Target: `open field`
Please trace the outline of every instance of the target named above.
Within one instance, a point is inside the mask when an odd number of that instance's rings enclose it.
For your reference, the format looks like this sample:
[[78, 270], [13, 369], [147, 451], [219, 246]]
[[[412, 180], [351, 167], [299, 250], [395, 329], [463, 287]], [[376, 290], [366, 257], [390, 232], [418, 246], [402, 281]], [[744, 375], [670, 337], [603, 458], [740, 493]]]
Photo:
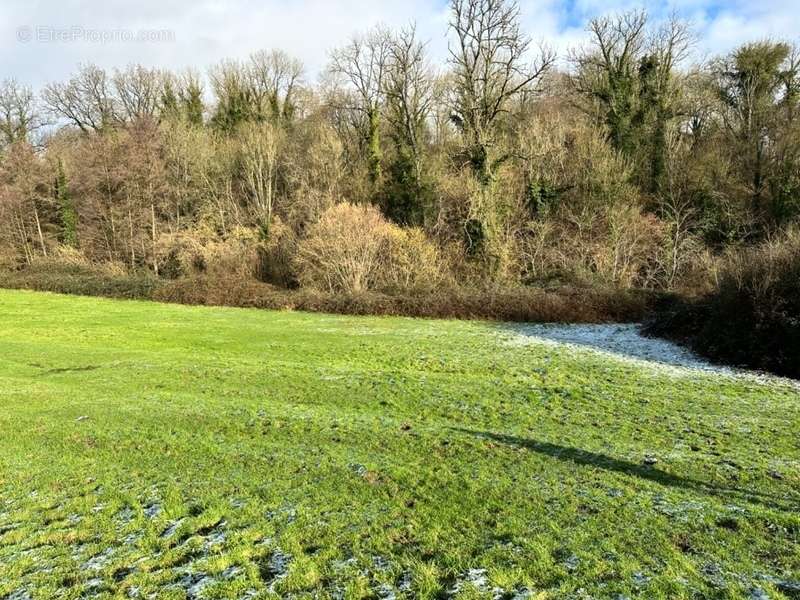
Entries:
[[800, 390], [790, 382], [626, 359], [541, 339], [546, 330], [486, 323], [342, 316], [169, 305], [72, 297], [0, 290], [0, 598], [403, 598], [800, 598]]

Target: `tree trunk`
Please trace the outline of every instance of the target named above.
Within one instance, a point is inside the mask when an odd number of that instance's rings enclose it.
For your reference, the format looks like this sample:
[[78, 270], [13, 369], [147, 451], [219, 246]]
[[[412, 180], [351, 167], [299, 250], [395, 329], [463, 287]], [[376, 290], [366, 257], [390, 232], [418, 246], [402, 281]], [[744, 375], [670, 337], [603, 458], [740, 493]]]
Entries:
[[380, 116], [377, 109], [371, 109], [368, 113], [368, 149], [369, 173], [372, 183], [376, 183], [380, 181], [382, 173], [381, 166], [380, 127]]
[[153, 268], [155, 275], [158, 276], [159, 272], [156, 249], [157, 232], [156, 225], [155, 210], [154, 203], [151, 202], [151, 227], [152, 241], [153, 249], [152, 247], [153, 256], [152, 260]]
[[38, 209], [36, 207], [34, 202], [34, 213], [37, 230], [40, 243], [42, 250], [44, 256], [47, 257], [47, 250], [44, 239], [40, 221], [38, 213]]
[[129, 223], [130, 249], [131, 257], [130, 255], [131, 263], [131, 268], [135, 268], [135, 254], [134, 235], [134, 231], [132, 215], [130, 208], [128, 210]]

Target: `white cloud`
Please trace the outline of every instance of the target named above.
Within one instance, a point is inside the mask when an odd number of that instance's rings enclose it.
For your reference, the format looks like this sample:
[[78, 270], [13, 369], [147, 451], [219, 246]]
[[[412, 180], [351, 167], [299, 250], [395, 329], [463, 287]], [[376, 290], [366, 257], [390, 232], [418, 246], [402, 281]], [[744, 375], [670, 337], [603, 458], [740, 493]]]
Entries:
[[[313, 77], [325, 64], [328, 51], [352, 34], [380, 22], [396, 28], [414, 20], [422, 37], [430, 40], [429, 50], [437, 61], [446, 58], [447, 0], [184, 0], [140, 0], [134, 3], [124, 0], [86, 3], [80, 0], [3, 0], [0, 10], [0, 51], [4, 57], [0, 78], [12, 76], [37, 87], [50, 80], [66, 78], [80, 62], [94, 62], [109, 69], [132, 62], [171, 68], [193, 67], [204, 68], [226, 57], [242, 58], [256, 49], [279, 47], [302, 59]], [[671, 0], [652, 2], [629, 0], [520, 0], [524, 27], [536, 40], [543, 40], [562, 53], [584, 40], [585, 21], [592, 16], [629, 8], [644, 8], [657, 19], [674, 11], [693, 20], [699, 33], [698, 55], [725, 52], [745, 40], [769, 37], [794, 40], [800, 29], [800, 14], [793, 0]], [[116, 30], [168, 30], [174, 33], [174, 41], [97, 43], [86, 41], [57, 42], [17, 41], [18, 28], [27, 26], [35, 38], [37, 27], [78, 28], [97, 32]]]

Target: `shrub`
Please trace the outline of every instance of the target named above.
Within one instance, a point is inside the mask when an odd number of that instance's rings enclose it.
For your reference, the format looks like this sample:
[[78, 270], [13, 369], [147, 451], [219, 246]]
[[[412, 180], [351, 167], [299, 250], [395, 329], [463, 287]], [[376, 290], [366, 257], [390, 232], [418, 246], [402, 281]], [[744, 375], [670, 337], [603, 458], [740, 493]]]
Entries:
[[299, 281], [302, 286], [333, 292], [357, 293], [376, 288], [385, 255], [390, 241], [391, 227], [376, 208], [369, 206], [356, 206], [343, 202], [325, 211], [317, 223], [311, 226], [307, 235], [299, 244], [296, 260]]
[[244, 279], [252, 279], [257, 274], [259, 263], [257, 250], [261, 234], [256, 229], [244, 227], [235, 227], [230, 230], [224, 240], [215, 237], [205, 244], [204, 251], [206, 271], [224, 278], [235, 276]]
[[254, 229], [242, 227], [232, 228], [226, 237], [220, 238], [212, 232], [203, 230], [161, 235], [156, 246], [156, 251], [160, 268], [160, 275], [169, 279], [188, 277], [207, 272], [220, 274], [225, 276], [234, 275], [249, 279], [254, 277], [259, 267], [256, 251], [258, 244], [258, 233]]
[[379, 278], [378, 287], [385, 291], [391, 291], [420, 292], [435, 289], [443, 281], [443, 272], [442, 261], [437, 248], [419, 228], [404, 229], [396, 226], [390, 226], [388, 233], [388, 244], [386, 260], [386, 265]]
[[397, 292], [421, 292], [435, 288], [443, 279], [442, 262], [436, 247], [419, 228], [402, 228], [387, 221], [376, 208], [369, 206], [356, 206], [345, 203], [329, 208], [298, 245], [295, 263], [300, 286], [325, 291], [357, 294], [368, 291]]
[[88, 267], [92, 264], [80, 250], [68, 245], [61, 245], [53, 249], [49, 257], [36, 257], [33, 262], [38, 265], [46, 263], [70, 267]]
[[402, 294], [387, 294], [371, 291], [352, 293], [323, 291], [307, 288], [287, 290], [264, 283], [232, 277], [224, 278], [202, 275], [166, 283], [154, 290], [153, 299], [168, 302], [205, 305], [217, 305], [361, 315], [397, 315], [415, 317], [479, 319], [494, 319], [507, 321], [562, 322], [606, 322], [639, 321], [646, 311], [648, 297], [644, 294], [615, 289], [561, 288], [551, 291], [536, 288], [518, 287], [501, 289], [445, 288], [424, 293]]
[[118, 268], [116, 263], [97, 265], [61, 262], [56, 262], [51, 259], [38, 261], [23, 270], [0, 270], [0, 288], [26, 289], [78, 295], [136, 299], [144, 299], [151, 298], [155, 289], [160, 285], [159, 281], [147, 272], [128, 273]]
[[155, 249], [158, 263], [160, 267], [159, 271], [160, 275], [168, 279], [175, 279], [204, 271], [206, 266], [203, 246], [196, 236], [184, 233], [160, 235]]
[[270, 227], [268, 239], [258, 247], [259, 259], [257, 278], [262, 281], [286, 288], [295, 287], [297, 282], [294, 267], [293, 260], [297, 250], [297, 237], [292, 229], [283, 222], [280, 218], [276, 217]]
[[697, 302], [683, 302], [660, 311], [650, 328], [652, 332], [684, 340], [698, 351], [710, 357], [734, 364], [772, 371], [787, 376], [800, 376], [800, 231], [795, 229], [755, 247], [731, 253], [721, 267], [718, 283], [710, 295]]

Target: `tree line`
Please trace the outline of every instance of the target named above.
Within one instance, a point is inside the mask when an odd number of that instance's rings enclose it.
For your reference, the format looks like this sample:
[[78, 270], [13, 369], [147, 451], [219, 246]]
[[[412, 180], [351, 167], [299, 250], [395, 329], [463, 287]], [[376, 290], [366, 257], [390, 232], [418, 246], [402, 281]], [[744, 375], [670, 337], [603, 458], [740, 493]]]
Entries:
[[728, 54], [695, 65], [691, 60], [695, 36], [689, 24], [677, 18], [655, 23], [639, 10], [590, 20], [584, 43], [564, 57], [534, 42], [521, 28], [519, 6], [511, 0], [451, 0], [447, 64], [434, 65], [413, 24], [396, 32], [377, 25], [331, 52], [326, 70], [315, 84], [309, 81], [301, 62], [278, 50], [258, 51], [244, 60], [224, 60], [204, 73], [191, 70], [178, 73], [134, 64], [110, 71], [82, 64], [68, 80], [50, 83], [38, 93], [10, 78], [0, 84], [0, 266], [14, 269], [67, 261], [175, 278], [200, 274], [251, 278], [286, 287], [307, 286], [334, 291], [412, 291], [441, 285], [526, 286], [563, 282], [697, 292], [713, 287], [722, 259], [736, 249], [756, 244], [790, 227], [800, 213], [800, 53], [786, 42], [767, 40], [747, 42]]

